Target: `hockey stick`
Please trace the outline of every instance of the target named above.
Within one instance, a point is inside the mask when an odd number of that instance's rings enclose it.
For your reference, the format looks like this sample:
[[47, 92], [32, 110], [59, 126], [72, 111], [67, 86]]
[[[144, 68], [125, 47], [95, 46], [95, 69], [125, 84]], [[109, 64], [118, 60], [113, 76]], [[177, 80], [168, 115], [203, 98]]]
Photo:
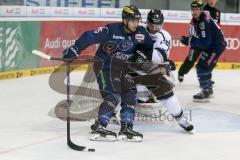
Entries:
[[34, 50], [31, 52], [36, 55], [45, 59], [51, 60], [64, 61], [66, 63], [67, 73], [67, 106], [66, 104], [67, 110], [67, 142], [68, 146], [74, 150], [78, 151], [82, 151], [86, 150], [90, 152], [95, 152], [95, 149], [91, 148], [87, 149], [87, 147], [83, 146], [80, 146], [73, 143], [71, 139], [70, 124], [70, 108], [71, 104], [70, 99], [70, 64], [73, 59], [68, 59], [58, 58], [52, 57], [40, 51]]

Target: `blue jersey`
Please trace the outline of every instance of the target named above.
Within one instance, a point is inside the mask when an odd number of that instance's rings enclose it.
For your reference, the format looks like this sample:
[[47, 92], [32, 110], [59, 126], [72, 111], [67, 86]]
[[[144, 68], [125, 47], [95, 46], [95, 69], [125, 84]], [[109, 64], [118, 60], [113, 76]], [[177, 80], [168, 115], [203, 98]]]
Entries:
[[95, 44], [100, 44], [100, 45], [96, 53], [96, 56], [103, 60], [104, 64], [103, 69], [108, 69], [110, 68], [111, 56], [109, 52], [120, 52], [129, 55], [131, 55], [137, 46], [141, 44], [142, 45], [147, 48], [153, 48], [154, 41], [153, 41], [144, 27], [140, 26], [137, 27], [136, 32], [132, 33], [127, 33], [125, 32], [123, 23], [112, 23], [114, 24], [109, 24], [104, 27], [101, 27], [96, 30], [94, 30], [86, 31], [75, 43], [80, 52], [89, 46]]
[[223, 33], [221, 29], [211, 17], [209, 13], [210, 12], [203, 12], [201, 15], [199, 20], [197, 20], [193, 19], [189, 28], [189, 31], [190, 35], [192, 38], [190, 42], [191, 47], [196, 48], [204, 49], [214, 48], [216, 49], [223, 46], [221, 45], [224, 45], [224, 37]]

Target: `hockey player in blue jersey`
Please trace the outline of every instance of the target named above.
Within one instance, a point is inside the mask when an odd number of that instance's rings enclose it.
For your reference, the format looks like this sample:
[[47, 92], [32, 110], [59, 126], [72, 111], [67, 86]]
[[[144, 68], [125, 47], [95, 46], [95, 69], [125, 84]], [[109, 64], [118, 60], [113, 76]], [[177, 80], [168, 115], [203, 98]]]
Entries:
[[135, 111], [134, 107], [136, 103], [136, 90], [130, 76], [122, 73], [124, 66], [120, 63], [132, 55], [136, 47], [141, 44], [147, 48], [152, 48], [154, 41], [153, 41], [144, 27], [138, 25], [141, 18], [141, 15], [138, 9], [134, 6], [124, 6], [122, 13], [122, 22], [118, 23], [109, 24], [96, 30], [86, 31], [80, 38], [76, 40], [75, 44], [66, 49], [64, 52], [63, 58], [77, 58], [82, 51], [89, 46], [95, 44], [100, 44], [100, 45], [96, 53], [94, 64], [94, 70], [96, 74], [99, 87], [103, 100], [99, 108], [98, 117], [95, 122], [91, 127], [93, 135], [90, 139], [95, 140], [113, 141], [117, 139], [117, 134], [111, 130], [105, 129], [114, 113], [114, 109], [120, 101], [121, 103], [121, 127], [119, 135], [123, 139], [134, 141], [142, 141], [143, 135], [133, 130], [133, 123], [135, 116]]
[[[212, 76], [212, 71], [218, 60], [221, 55], [226, 48], [226, 44], [222, 30], [220, 28], [212, 18], [208, 12], [203, 11], [202, 6], [203, 2], [200, 0], [194, 0], [191, 4], [192, 14], [193, 16], [192, 21], [189, 27], [189, 37], [182, 36], [181, 42], [186, 45], [190, 45], [191, 49], [198, 51], [196, 52], [201, 52], [196, 68], [198, 78], [201, 90], [201, 92], [193, 96], [193, 100], [197, 102], [208, 102], [211, 95], [213, 95], [213, 91], [211, 82]], [[186, 59], [191, 59], [191, 51]], [[182, 65], [180, 69], [184, 67]], [[182, 74], [178, 76], [183, 76]], [[187, 65], [187, 63], [184, 64]], [[184, 77], [179, 77], [182, 78]]]

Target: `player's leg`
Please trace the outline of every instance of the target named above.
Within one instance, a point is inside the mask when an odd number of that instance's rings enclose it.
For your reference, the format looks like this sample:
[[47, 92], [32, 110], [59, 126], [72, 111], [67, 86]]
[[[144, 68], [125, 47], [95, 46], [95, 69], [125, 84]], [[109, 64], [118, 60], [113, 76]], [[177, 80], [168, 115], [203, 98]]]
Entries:
[[102, 95], [103, 101], [100, 105], [98, 115], [98, 117], [93, 125], [91, 125], [92, 132], [93, 134], [90, 139], [93, 140], [113, 141], [116, 140], [117, 134], [109, 130], [106, 129], [107, 126], [111, 118], [114, 114], [114, 110], [117, 105], [119, 102], [119, 97], [116, 93], [112, 85], [110, 78], [110, 71], [106, 70], [99, 69], [99, 64], [96, 63], [94, 69], [95, 72], [97, 76], [97, 80], [99, 87], [101, 95]]
[[[121, 123], [121, 127], [118, 138], [121, 140], [140, 141], [142, 141], [143, 137], [143, 135], [133, 130], [133, 122], [135, 118], [135, 106], [137, 101], [136, 96], [136, 86], [131, 75], [129, 73], [128, 75], [128, 70], [122, 70], [121, 68], [121, 70], [123, 74], [119, 75], [118, 73], [114, 72], [112, 74], [112, 80], [115, 88], [115, 86], [117, 86], [116, 91], [117, 89], [119, 94], [120, 92], [121, 98], [121, 109], [120, 113]], [[120, 81], [117, 80], [117, 77], [120, 77]], [[120, 64], [116, 66], [120, 66], [122, 64]], [[116, 68], [115, 71], [117, 70]]]
[[192, 97], [195, 102], [209, 102], [209, 97], [213, 95], [213, 92], [211, 83], [211, 79], [212, 75], [211, 70], [208, 63], [212, 56], [215, 56], [215, 54], [213, 55], [209, 50], [207, 51], [202, 53], [202, 54], [199, 60], [197, 65], [196, 66], [196, 70], [199, 83], [201, 90], [202, 91]]
[[139, 141], [142, 141], [143, 139], [143, 135], [140, 133], [133, 130], [133, 124], [135, 117], [135, 106], [137, 101], [136, 98], [136, 90], [129, 90], [128, 92], [124, 93], [124, 95], [122, 97], [121, 109], [120, 113], [121, 121], [121, 127], [118, 138], [121, 140]]
[[[149, 90], [156, 96], [158, 102], [161, 103], [161, 106], [164, 106], [168, 111], [175, 119], [177, 122], [184, 130], [189, 131], [193, 130], [193, 126], [188, 120], [185, 116], [181, 105], [180, 104], [176, 96], [174, 95], [173, 90], [173, 84], [169, 81], [160, 73], [159, 74], [149, 75], [147, 75], [141, 78], [137, 79], [136, 78], [136, 82], [146, 86], [150, 86]], [[152, 87], [155, 86], [157, 87]]]
[[182, 107], [178, 99], [174, 94], [173, 91], [173, 87], [171, 82], [167, 80], [164, 76], [160, 75], [161, 78], [158, 79], [160, 87], [159, 86], [158, 90], [154, 91], [154, 94], [157, 95], [157, 100], [160, 102], [161, 106], [165, 107], [170, 114], [174, 117], [176, 121], [185, 131], [189, 132], [193, 130], [194, 126], [190, 123], [185, 115]]
[[188, 73], [193, 66], [196, 61], [197, 60], [199, 56], [202, 51], [201, 49], [194, 48], [190, 48], [188, 55], [181, 66], [178, 72], [178, 78], [179, 82], [183, 82], [184, 76], [184, 75]]
[[216, 49], [212, 49], [208, 50], [202, 54], [198, 63], [196, 67], [197, 71], [197, 74], [201, 90], [201, 92], [193, 96], [194, 101], [199, 102], [207, 102], [210, 100], [207, 98], [213, 97], [212, 78], [212, 71], [216, 64], [219, 58], [225, 49], [226, 48], [226, 44], [222, 44], [224, 45], [219, 45]]
[[165, 99], [160, 99], [160, 102], [161, 106], [165, 107], [170, 114], [171, 114], [173, 118], [174, 117], [176, 121], [185, 131], [189, 132], [193, 130], [194, 126], [189, 122], [188, 118], [184, 113], [183, 109], [178, 99], [175, 95], [173, 95]]

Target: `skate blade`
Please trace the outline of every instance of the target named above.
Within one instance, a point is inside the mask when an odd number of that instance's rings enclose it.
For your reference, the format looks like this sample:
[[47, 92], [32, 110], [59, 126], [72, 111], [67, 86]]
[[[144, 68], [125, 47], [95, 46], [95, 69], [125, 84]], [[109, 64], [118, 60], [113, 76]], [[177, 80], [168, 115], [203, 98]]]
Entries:
[[197, 99], [193, 99], [193, 102], [204, 103], [209, 103], [211, 101], [208, 99], [203, 99], [201, 100]]
[[117, 140], [115, 136], [108, 135], [105, 137], [104, 137], [99, 134], [92, 134], [89, 139], [93, 141], [98, 141], [109, 142], [113, 142]]
[[133, 136], [132, 139], [127, 138], [127, 136], [123, 135], [118, 135], [117, 140], [121, 141], [130, 142], [139, 142], [143, 141], [143, 138], [139, 136]]

